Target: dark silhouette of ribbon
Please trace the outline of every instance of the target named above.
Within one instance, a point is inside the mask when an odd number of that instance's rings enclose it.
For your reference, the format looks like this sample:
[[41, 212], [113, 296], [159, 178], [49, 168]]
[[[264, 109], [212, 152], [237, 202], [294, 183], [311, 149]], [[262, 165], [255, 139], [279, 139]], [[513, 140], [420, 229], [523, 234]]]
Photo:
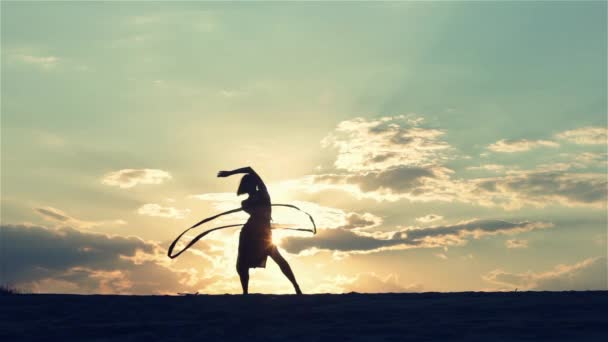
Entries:
[[[182, 236], [186, 234], [189, 231], [205, 223], [213, 220], [219, 217], [238, 212], [243, 211], [243, 208], [236, 208], [204, 219], [184, 231], [173, 241], [168, 250], [167, 254], [169, 258], [174, 259], [180, 255], [209, 233], [218, 230], [233, 227], [241, 226], [244, 224], [235, 224], [216, 227], [202, 232], [189, 242], [183, 249], [173, 255], [173, 249]], [[316, 227], [313, 217], [309, 214], [296, 206], [288, 204], [271, 204], [271, 206], [278, 206], [291, 208], [302, 212], [308, 216], [313, 226], [313, 229], [298, 228], [276, 227], [270, 229], [280, 229], [289, 230], [311, 232], [314, 236], [317, 232]]]

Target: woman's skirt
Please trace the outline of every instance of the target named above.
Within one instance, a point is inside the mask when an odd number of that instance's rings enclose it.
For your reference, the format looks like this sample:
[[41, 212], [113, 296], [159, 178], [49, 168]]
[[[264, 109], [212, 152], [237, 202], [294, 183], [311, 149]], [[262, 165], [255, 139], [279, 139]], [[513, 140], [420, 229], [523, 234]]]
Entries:
[[237, 263], [237, 268], [256, 268], [258, 267], [265, 268], [267, 258], [273, 248], [271, 231], [269, 222], [255, 222], [259, 220], [253, 220], [249, 219], [240, 232], [238, 252]]

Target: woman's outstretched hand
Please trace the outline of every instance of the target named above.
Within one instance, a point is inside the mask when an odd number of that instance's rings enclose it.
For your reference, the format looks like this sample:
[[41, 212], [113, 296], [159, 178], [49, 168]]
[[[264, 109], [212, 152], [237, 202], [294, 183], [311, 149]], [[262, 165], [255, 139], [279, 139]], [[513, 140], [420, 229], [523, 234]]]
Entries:
[[217, 177], [227, 177], [232, 175], [233, 174], [229, 171], [219, 171], [217, 175]]

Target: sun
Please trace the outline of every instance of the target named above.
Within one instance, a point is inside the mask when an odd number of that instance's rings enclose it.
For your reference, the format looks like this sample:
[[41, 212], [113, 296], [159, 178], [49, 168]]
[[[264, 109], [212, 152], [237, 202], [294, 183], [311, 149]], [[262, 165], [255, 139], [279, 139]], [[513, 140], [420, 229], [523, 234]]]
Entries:
[[272, 243], [277, 246], [281, 246], [280, 245], [282, 238], [280, 235], [281, 234], [276, 234], [276, 232], [272, 234]]

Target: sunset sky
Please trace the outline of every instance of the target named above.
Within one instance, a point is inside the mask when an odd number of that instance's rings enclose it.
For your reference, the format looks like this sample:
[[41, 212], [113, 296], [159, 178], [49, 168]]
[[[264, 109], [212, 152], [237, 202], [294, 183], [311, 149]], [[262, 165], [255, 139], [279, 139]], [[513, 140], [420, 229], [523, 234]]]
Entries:
[[[274, 237], [306, 293], [608, 289], [607, 266], [607, 2], [358, 2], [354, 3], [36, 2], [1, 2], [1, 186], [0, 283], [33, 292], [103, 293], [241, 293], [235, 267], [239, 228], [213, 233], [173, 262], [165, 256], [168, 245], [182, 231], [202, 218], [239, 206], [244, 197], [235, 196], [240, 177], [216, 178], [217, 172], [251, 165], [267, 183], [273, 202], [296, 204], [316, 217], [319, 234], [274, 232]], [[291, 285], [271, 260], [266, 268], [251, 272], [250, 292], [291, 293]], [[274, 209], [274, 223], [310, 227], [306, 216], [290, 209]], [[234, 215], [221, 222], [244, 223], [246, 216]]]

